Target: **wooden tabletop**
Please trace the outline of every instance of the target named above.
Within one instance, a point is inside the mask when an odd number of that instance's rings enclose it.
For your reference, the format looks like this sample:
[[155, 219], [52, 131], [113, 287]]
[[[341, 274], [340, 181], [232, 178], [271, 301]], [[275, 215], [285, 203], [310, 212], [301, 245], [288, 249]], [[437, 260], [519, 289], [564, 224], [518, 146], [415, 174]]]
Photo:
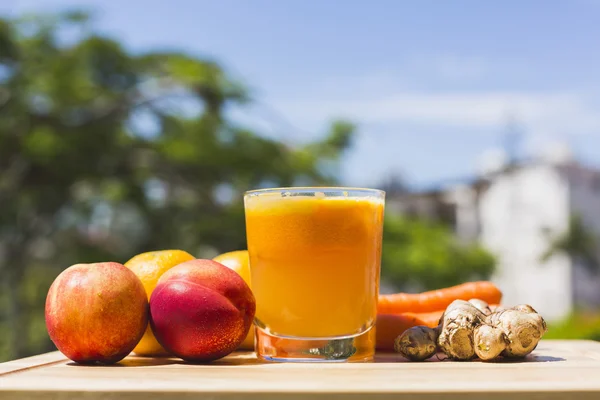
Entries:
[[155, 359], [130, 356], [115, 366], [79, 366], [67, 360], [60, 353], [56, 352], [0, 364], [0, 399], [63, 399], [74, 398], [97, 399], [142, 399], [146, 400], [179, 398], [190, 399], [344, 399], [349, 398], [402, 399], [407, 398], [430, 399], [469, 399], [473, 398], [500, 399], [600, 399], [600, 342], [584, 341], [548, 341], [540, 342], [537, 350], [524, 361], [499, 363], [432, 361], [421, 363], [411, 363], [394, 354], [379, 354], [374, 363], [298, 364], [267, 363], [258, 361], [252, 353], [236, 353], [210, 364], [200, 365], [187, 364], [177, 359]]

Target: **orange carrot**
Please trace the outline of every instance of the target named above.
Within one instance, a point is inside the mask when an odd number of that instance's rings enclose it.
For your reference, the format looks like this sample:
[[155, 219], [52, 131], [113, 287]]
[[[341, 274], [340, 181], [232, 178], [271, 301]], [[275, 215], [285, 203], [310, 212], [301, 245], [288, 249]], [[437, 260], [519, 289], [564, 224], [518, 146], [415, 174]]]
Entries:
[[434, 312], [426, 313], [379, 314], [378, 314], [375, 328], [376, 330], [376, 350], [394, 350], [394, 342], [397, 337], [402, 334], [405, 330], [415, 326], [419, 326], [423, 325], [431, 327], [436, 327], [443, 312], [442, 310]]
[[398, 315], [415, 318], [419, 323], [421, 325], [427, 326], [433, 328], [438, 326], [439, 322], [444, 310], [435, 311], [423, 313], [406, 313], [396, 314]]
[[416, 294], [400, 293], [384, 295], [380, 295], [378, 301], [378, 314], [398, 314], [406, 312], [419, 313], [431, 312], [445, 309], [453, 301], [457, 299], [466, 300], [477, 298], [485, 301], [491, 304], [499, 304], [502, 297], [501, 291], [492, 283], [488, 281], [479, 281], [475, 282], [470, 282], [455, 286]]

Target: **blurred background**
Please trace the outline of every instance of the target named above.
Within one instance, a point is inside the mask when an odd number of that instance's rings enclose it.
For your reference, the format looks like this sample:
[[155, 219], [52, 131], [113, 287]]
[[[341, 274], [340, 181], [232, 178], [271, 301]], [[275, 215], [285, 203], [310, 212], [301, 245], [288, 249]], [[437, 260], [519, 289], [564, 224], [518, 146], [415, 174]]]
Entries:
[[473, 279], [491, 279], [502, 288], [505, 304], [530, 303], [551, 323], [548, 337], [600, 339], [600, 54], [595, 50], [600, 32], [600, 2], [593, 0], [505, 2], [458, 1], [215, 1], [3, 0], [0, 11], [0, 362], [53, 349], [45, 329], [43, 310], [46, 293], [55, 276], [73, 263], [111, 260], [122, 262], [143, 251], [178, 248], [204, 258], [246, 247], [242, 193], [251, 188], [298, 185], [338, 185], [376, 187], [387, 191], [381, 291], [416, 291], [439, 288]]

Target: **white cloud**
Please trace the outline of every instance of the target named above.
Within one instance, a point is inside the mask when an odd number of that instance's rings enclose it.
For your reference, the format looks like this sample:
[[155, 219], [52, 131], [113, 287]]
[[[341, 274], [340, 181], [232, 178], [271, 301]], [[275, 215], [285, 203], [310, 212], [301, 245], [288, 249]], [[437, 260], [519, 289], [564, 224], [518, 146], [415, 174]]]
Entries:
[[[600, 122], [582, 96], [562, 92], [544, 93], [521, 91], [498, 91], [494, 86], [502, 76], [508, 80], [515, 77], [523, 78], [530, 70], [522, 60], [490, 60], [475, 55], [467, 56], [448, 53], [413, 55], [398, 65], [382, 65], [375, 69], [351, 76], [342, 74], [329, 76], [324, 80], [312, 82], [294, 90], [294, 98], [268, 98], [268, 104], [274, 113], [264, 112], [262, 105], [255, 105], [245, 110], [233, 110], [236, 118], [275, 136], [300, 139], [316, 138], [332, 118], [344, 117], [362, 124], [387, 124], [391, 126], [405, 123], [436, 127], [437, 132], [441, 126], [475, 129], [496, 133], [506, 124], [508, 115], [516, 116], [521, 124], [526, 125], [527, 129], [539, 131], [546, 130], [586, 131], [599, 129]], [[481, 89], [476, 91], [456, 90], [475, 85]]]
[[480, 57], [472, 56], [460, 56], [448, 54], [444, 55], [414, 58], [409, 64], [410, 69], [421, 73], [425, 73], [433, 77], [439, 78], [442, 80], [451, 82], [462, 81], [470, 81], [479, 80], [491, 72], [492, 69], [496, 69], [497, 65], [492, 65]]
[[503, 78], [508, 80], [530, 76], [531, 68], [525, 60], [515, 59], [488, 59], [478, 56], [468, 56], [449, 54], [442, 54], [412, 56], [404, 60], [398, 65], [379, 66], [376, 70], [366, 71], [360, 76], [334, 76], [322, 83], [330, 89], [333, 84], [337, 85], [337, 89], [351, 87], [356, 90], [373, 93], [377, 89], [384, 92], [393, 89], [403, 89], [435, 86], [440, 87], [450, 85], [479, 83], [488, 86]]
[[399, 124], [404, 123], [481, 129], [482, 133], [497, 133], [497, 129], [505, 125], [509, 116], [514, 116], [529, 134], [542, 135], [600, 134], [600, 115], [593, 106], [593, 98], [570, 93], [500, 92], [464, 92], [424, 93], [414, 92], [382, 97], [374, 100], [363, 100], [359, 98], [315, 101], [292, 101], [285, 103], [279, 103], [279, 109], [292, 120], [317, 123], [333, 116], [345, 117], [361, 123], [369, 124], [374, 123]]

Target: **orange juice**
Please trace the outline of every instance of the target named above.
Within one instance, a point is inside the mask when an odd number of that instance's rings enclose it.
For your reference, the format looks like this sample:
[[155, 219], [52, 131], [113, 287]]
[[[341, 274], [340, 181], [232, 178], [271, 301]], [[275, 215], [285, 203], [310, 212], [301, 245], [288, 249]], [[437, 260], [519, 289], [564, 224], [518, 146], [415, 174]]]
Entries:
[[286, 194], [280, 191], [263, 191], [251, 192], [245, 198], [246, 224], [252, 287], [257, 301], [256, 324], [271, 335], [308, 338], [325, 338], [358, 335], [368, 330], [375, 322], [379, 282], [384, 205], [383, 192], [363, 190], [341, 191], [331, 198], [327, 190]]

